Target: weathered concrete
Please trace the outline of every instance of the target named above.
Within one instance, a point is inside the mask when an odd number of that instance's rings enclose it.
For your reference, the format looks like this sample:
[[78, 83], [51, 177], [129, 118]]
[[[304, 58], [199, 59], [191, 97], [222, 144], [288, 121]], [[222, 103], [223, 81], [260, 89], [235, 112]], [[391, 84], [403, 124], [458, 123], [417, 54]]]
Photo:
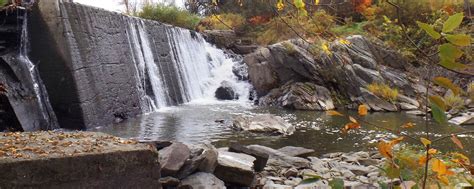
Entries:
[[141, 144], [100, 133], [80, 132], [69, 133], [57, 132], [48, 132], [32, 133], [27, 132], [23, 133], [0, 133], [0, 180], [0, 188], [161, 188], [159, 183], [160, 173], [157, 150], [149, 145]]

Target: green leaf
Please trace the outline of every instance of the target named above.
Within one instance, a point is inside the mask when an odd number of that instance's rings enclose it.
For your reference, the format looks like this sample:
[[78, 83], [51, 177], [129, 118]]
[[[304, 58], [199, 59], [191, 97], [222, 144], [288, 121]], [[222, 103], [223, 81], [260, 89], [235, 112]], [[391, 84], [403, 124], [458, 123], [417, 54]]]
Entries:
[[429, 35], [433, 38], [435, 39], [439, 39], [441, 36], [441, 34], [434, 30], [433, 26], [425, 23], [419, 22], [417, 21], [418, 26], [422, 29]]
[[436, 122], [443, 124], [447, 122], [447, 117], [445, 113], [439, 106], [434, 103], [431, 103], [431, 107], [432, 115]]
[[449, 17], [443, 25], [443, 27], [442, 32], [445, 33], [451, 32], [460, 26], [461, 23], [464, 17], [464, 13], [458, 13]]
[[343, 180], [339, 178], [336, 178], [330, 181], [329, 182], [329, 186], [333, 189], [344, 189], [344, 182]]
[[455, 95], [459, 95], [459, 93], [463, 90], [460, 87], [453, 83], [450, 79], [443, 77], [435, 77], [433, 81], [434, 81], [434, 83], [440, 86], [452, 90]]
[[447, 107], [444, 100], [443, 99], [443, 98], [437, 95], [433, 95], [435, 96], [430, 96], [429, 98], [430, 102], [435, 104], [439, 107], [444, 111], [446, 111]]
[[401, 172], [399, 168], [394, 167], [390, 166], [391, 167], [388, 167], [385, 171], [387, 175], [387, 177], [392, 179], [399, 178], [401, 174]]
[[447, 58], [441, 58], [440, 65], [441, 65], [446, 68], [448, 69], [457, 70], [462, 70], [467, 68], [467, 66], [463, 64], [455, 62], [455, 60]]
[[320, 180], [321, 180], [322, 177], [321, 177], [317, 175], [304, 175], [310, 177], [308, 178], [303, 180], [298, 184], [308, 184], [316, 182]]
[[469, 35], [463, 34], [460, 34], [456, 35], [446, 35], [446, 39], [451, 43], [455, 45], [464, 47], [465, 46], [469, 46], [471, 43], [471, 37]]
[[390, 189], [388, 184], [383, 182], [379, 182], [378, 184], [380, 185], [381, 189]]
[[440, 59], [452, 59], [454, 60], [460, 58], [463, 54], [464, 53], [455, 46], [449, 43], [444, 43], [446, 44], [440, 45], [438, 49], [440, 53], [439, 52]]

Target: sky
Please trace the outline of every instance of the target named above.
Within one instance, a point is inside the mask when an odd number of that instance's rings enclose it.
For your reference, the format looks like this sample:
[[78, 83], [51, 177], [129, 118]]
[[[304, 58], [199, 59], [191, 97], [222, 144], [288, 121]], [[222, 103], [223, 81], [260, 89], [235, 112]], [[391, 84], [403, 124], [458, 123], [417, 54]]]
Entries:
[[[123, 0], [73, 0], [74, 2], [84, 4], [102, 8], [112, 11], [123, 12], [125, 8], [124, 5], [122, 5], [119, 3]], [[176, 5], [180, 7], [184, 7], [184, 0], [151, 0], [154, 2], [165, 2], [169, 3], [170, 2], [174, 2], [175, 4]], [[141, 1], [139, 0], [130, 0], [133, 1]]]

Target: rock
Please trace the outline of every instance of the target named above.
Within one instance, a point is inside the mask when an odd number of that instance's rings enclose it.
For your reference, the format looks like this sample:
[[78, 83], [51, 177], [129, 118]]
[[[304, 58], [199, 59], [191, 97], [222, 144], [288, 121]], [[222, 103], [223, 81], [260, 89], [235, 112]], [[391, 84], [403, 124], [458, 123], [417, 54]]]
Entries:
[[271, 65], [273, 61], [273, 58], [268, 48], [258, 48], [255, 52], [245, 56], [244, 61], [248, 66], [248, 72], [249, 78], [252, 84], [257, 92], [258, 96], [263, 96], [267, 94], [271, 89], [278, 87], [279, 83], [280, 82], [276, 73], [273, 69]]
[[365, 159], [359, 159], [358, 162], [362, 165], [367, 166], [374, 165], [378, 165], [379, 163], [379, 161], [374, 159], [367, 158]]
[[237, 37], [234, 31], [232, 30], [206, 30], [202, 32], [208, 42], [214, 44], [219, 48], [231, 48], [237, 41]]
[[233, 184], [241, 186], [247, 187], [251, 186], [254, 182], [255, 178], [255, 173], [253, 170], [253, 162], [257, 159], [249, 155], [237, 153], [229, 152], [224, 152], [220, 151], [218, 157], [218, 164], [215, 170], [214, 174], [220, 179], [227, 183]]
[[181, 179], [197, 171], [210, 173], [214, 172], [216, 165], [217, 167], [217, 162], [218, 152], [216, 148], [210, 144], [204, 144], [196, 146], [190, 151], [195, 151], [190, 159], [187, 160], [181, 168], [178, 174], [177, 173], [177, 177]]
[[248, 65], [246, 65], [243, 61], [239, 63], [234, 65], [232, 68], [232, 71], [237, 78], [242, 81], [248, 81], [249, 79], [248, 69]]
[[298, 174], [298, 170], [295, 168], [291, 168], [287, 170], [283, 173], [284, 176], [288, 178], [292, 177], [296, 177]]
[[414, 110], [412, 111], [407, 111], [404, 113], [411, 115], [419, 116], [423, 116], [426, 114], [422, 111], [418, 110]]
[[264, 189], [291, 189], [294, 187], [286, 185], [276, 184], [274, 182], [270, 181], [268, 181], [263, 188]]
[[265, 106], [278, 106], [287, 108], [291, 109], [304, 110], [330, 110], [335, 108], [333, 101], [331, 97], [330, 91], [324, 87], [308, 82], [304, 83], [296, 82], [289, 82], [280, 88], [274, 89], [267, 95], [263, 97], [259, 100], [259, 104]]
[[215, 97], [219, 100], [234, 100], [239, 99], [239, 96], [234, 90], [231, 83], [227, 81], [223, 81], [221, 84], [221, 85], [215, 92]]
[[159, 157], [159, 161], [161, 165], [162, 171], [161, 169], [162, 176], [175, 176], [190, 156], [190, 152], [189, 148], [185, 145], [181, 143], [177, 142], [176, 142], [171, 145], [159, 151], [160, 156]]
[[355, 165], [343, 165], [343, 167], [349, 170], [358, 176], [362, 176], [367, 175], [370, 171], [370, 169], [368, 167]]
[[255, 132], [274, 133], [279, 134], [290, 135], [295, 131], [295, 127], [284, 120], [281, 117], [268, 114], [261, 115], [257, 115], [253, 117], [247, 117], [239, 116], [234, 119], [233, 123], [233, 127], [241, 130]]
[[449, 120], [449, 122], [458, 125], [474, 125], [474, 113], [470, 112], [472, 113], [465, 113], [460, 116], [456, 117], [453, 118]]
[[160, 178], [159, 181], [163, 188], [175, 188], [180, 184], [180, 180], [176, 178], [172, 177], [163, 177], [165, 178]]
[[138, 142], [143, 143], [145, 143], [150, 144], [156, 147], [157, 150], [160, 150], [171, 145], [172, 143], [171, 141], [163, 140], [147, 141], [149, 140], [142, 140]]
[[212, 174], [210, 173], [199, 172], [187, 177], [181, 181], [181, 183], [178, 188], [181, 189], [224, 189], [226, 188], [224, 182]]
[[257, 159], [253, 162], [254, 164], [254, 170], [258, 172], [263, 171], [263, 170], [265, 167], [269, 158], [269, 155], [255, 150], [250, 149], [244, 146], [237, 143], [233, 143], [229, 148], [229, 152], [243, 153], [254, 157]]
[[253, 52], [260, 47], [256, 45], [235, 45], [232, 49], [235, 53], [243, 55], [245, 54], [249, 54]]
[[360, 89], [362, 93], [361, 95], [362, 101], [361, 103], [365, 104], [370, 107], [371, 110], [376, 111], [388, 111], [393, 112], [398, 111], [398, 108], [393, 104], [387, 101], [382, 99], [375, 95], [371, 92], [364, 88], [360, 88]]
[[418, 107], [407, 103], [401, 102], [403, 103], [399, 103], [400, 109], [403, 110], [407, 111], [408, 110], [417, 110], [418, 108]]
[[301, 147], [287, 146], [279, 149], [277, 150], [281, 152], [282, 152], [290, 156], [297, 157], [306, 157], [312, 153], [316, 152], [314, 151], [316, 150], [303, 148]]
[[270, 159], [275, 159], [280, 160], [294, 167], [299, 168], [308, 168], [310, 167], [310, 163], [311, 162], [306, 159], [297, 157], [293, 157], [285, 154], [284, 153], [274, 149], [267, 147], [259, 145], [249, 145], [248, 148], [268, 154], [270, 157]]
[[399, 94], [397, 98], [400, 102], [408, 104], [417, 108], [420, 107], [420, 103], [416, 100], [404, 95], [400, 94]]

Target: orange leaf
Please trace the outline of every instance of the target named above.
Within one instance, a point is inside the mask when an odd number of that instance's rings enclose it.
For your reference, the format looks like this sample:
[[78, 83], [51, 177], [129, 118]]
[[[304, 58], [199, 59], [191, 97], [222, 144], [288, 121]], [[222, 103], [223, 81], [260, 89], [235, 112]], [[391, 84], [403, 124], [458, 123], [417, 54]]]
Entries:
[[412, 128], [413, 128], [415, 124], [410, 122], [406, 123], [400, 127], [407, 129]]
[[344, 115], [336, 111], [330, 110], [331, 111], [326, 111], [326, 114], [330, 116], [344, 116]]
[[404, 137], [401, 137], [397, 138], [391, 141], [390, 144], [393, 146], [399, 143], [404, 140]]
[[438, 175], [437, 178], [439, 180], [444, 184], [447, 185], [449, 185], [449, 181], [447, 177], [443, 175]]
[[451, 137], [452, 142], [453, 140], [453, 144], [454, 142], [457, 146], [458, 147], [461, 149], [464, 149], [464, 147], [462, 143], [456, 136], [457, 135], [452, 134]]
[[432, 170], [437, 173], [439, 174], [437, 175], [444, 175], [446, 174], [448, 170], [446, 165], [440, 160], [436, 158], [433, 158], [432, 163]]
[[451, 161], [462, 165], [466, 165], [469, 166], [470, 164], [470, 159], [466, 156], [460, 153], [452, 153], [451, 156], [452, 154], [452, 159]]
[[349, 117], [350, 121], [353, 123], [358, 123], [358, 122], [354, 117], [350, 116]]
[[361, 116], [366, 116], [368, 113], [368, 109], [366, 105], [359, 105], [358, 110], [358, 114]]
[[341, 129], [343, 133], [347, 133], [349, 130], [354, 129], [358, 129], [360, 128], [360, 124], [356, 123], [348, 123], [344, 126], [345, 127]]
[[427, 160], [426, 156], [421, 156], [418, 161], [419, 165], [425, 165]]
[[392, 151], [392, 146], [388, 143], [384, 141], [380, 141], [378, 145], [378, 149], [380, 154], [385, 157], [391, 159], [393, 158]]
[[428, 152], [428, 154], [433, 155], [437, 153], [438, 151], [435, 149], [431, 148]]

